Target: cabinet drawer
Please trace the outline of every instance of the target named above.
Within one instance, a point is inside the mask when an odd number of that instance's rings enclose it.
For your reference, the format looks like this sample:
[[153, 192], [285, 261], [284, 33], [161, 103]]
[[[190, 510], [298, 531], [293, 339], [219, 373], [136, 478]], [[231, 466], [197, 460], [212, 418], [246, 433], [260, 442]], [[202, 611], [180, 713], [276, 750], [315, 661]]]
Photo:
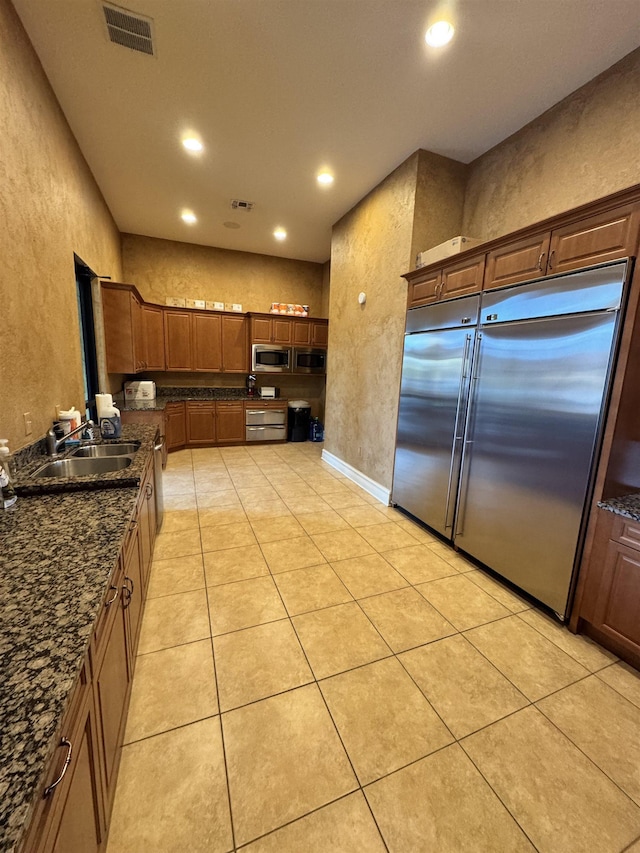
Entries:
[[624, 517], [616, 516], [611, 533], [611, 538], [618, 541], [623, 544], [635, 549], [640, 550], [640, 522], [635, 521]]

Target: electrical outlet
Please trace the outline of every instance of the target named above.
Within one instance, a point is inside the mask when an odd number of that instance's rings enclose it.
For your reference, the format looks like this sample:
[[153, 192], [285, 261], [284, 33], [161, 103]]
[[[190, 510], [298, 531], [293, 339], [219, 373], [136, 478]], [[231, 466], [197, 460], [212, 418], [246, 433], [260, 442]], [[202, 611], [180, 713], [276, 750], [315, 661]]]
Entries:
[[33, 429], [31, 416], [31, 412], [25, 412], [23, 415], [25, 434], [27, 436], [32, 434]]

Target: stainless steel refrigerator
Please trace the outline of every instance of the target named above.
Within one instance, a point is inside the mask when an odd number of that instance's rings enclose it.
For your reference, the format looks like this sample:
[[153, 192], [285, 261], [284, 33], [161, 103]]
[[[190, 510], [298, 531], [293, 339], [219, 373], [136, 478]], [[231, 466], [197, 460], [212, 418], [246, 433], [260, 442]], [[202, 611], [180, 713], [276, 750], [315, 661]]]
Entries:
[[392, 502], [432, 527], [460, 548], [564, 617], [568, 608], [572, 579], [582, 543], [585, 509], [590, 498], [615, 355], [628, 268], [624, 261], [414, 309], [408, 311], [400, 397]]

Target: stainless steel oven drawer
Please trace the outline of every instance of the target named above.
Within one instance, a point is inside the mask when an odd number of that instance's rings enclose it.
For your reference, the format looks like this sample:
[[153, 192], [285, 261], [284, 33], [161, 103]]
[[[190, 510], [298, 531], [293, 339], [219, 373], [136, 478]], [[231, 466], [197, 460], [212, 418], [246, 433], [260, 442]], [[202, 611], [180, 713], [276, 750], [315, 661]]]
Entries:
[[246, 441], [265, 441], [269, 440], [282, 441], [286, 439], [287, 435], [287, 430], [285, 426], [273, 425], [268, 425], [250, 426], [246, 425]]
[[257, 425], [272, 425], [285, 426], [287, 421], [287, 412], [286, 408], [278, 409], [263, 408], [257, 407], [254, 409], [246, 409], [246, 417], [245, 422], [247, 426]]

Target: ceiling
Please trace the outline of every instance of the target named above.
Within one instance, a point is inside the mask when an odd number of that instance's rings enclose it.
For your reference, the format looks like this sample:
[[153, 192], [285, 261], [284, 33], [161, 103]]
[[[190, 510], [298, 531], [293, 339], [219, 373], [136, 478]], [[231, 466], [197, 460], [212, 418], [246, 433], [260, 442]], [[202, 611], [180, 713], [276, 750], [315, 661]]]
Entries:
[[[639, 0], [450, 0], [447, 14], [457, 26], [454, 40], [444, 49], [427, 48], [423, 35], [441, 0], [123, 0], [121, 5], [134, 14], [153, 19], [154, 57], [109, 42], [100, 0], [13, 0], [73, 131], [121, 231], [186, 242], [321, 262], [329, 258], [331, 226], [414, 150], [421, 148], [465, 162], [471, 161], [634, 49], [640, 42]], [[198, 132], [206, 147], [201, 155], [187, 155], [180, 143], [186, 130]], [[321, 189], [315, 179], [320, 167], [328, 167], [336, 177], [333, 187]], [[233, 198], [254, 202], [251, 212], [231, 209]], [[197, 224], [187, 226], [179, 216], [186, 207], [198, 216]], [[285, 227], [289, 236], [281, 244], [272, 237], [275, 226]]]

